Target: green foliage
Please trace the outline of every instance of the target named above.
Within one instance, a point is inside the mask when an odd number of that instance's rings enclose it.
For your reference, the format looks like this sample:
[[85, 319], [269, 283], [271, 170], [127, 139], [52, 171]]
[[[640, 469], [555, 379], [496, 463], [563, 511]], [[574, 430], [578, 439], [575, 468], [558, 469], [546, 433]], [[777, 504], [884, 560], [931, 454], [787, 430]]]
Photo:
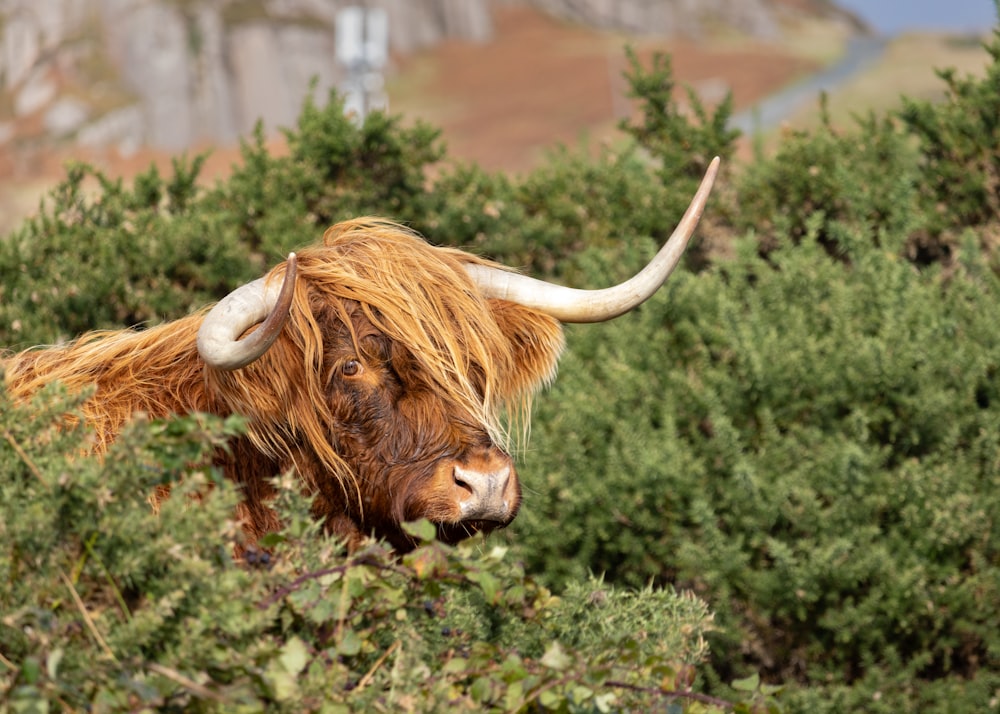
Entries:
[[[772, 236], [788, 236], [797, 241], [803, 239], [816, 215], [823, 216], [816, 235], [832, 254], [842, 254], [854, 235], [870, 236], [889, 250], [910, 253], [916, 258], [916, 247], [907, 245], [908, 238], [923, 227], [924, 219], [918, 204], [919, 157], [903, 133], [895, 128], [891, 121], [870, 116], [860, 121], [853, 132], [838, 133], [827, 121], [817, 132], [794, 132], [787, 135], [771, 160], [754, 162], [739, 179], [740, 210], [735, 221], [739, 229], [760, 232], [764, 249], [774, 248]], [[939, 253], [921, 258], [941, 258]]]
[[[406, 128], [399, 119], [374, 111], [359, 125], [343, 114], [341, 101], [333, 95], [323, 107], [307, 98], [295, 128], [286, 131], [288, 155], [272, 156], [261, 127], [242, 146], [242, 160], [226, 182], [200, 189], [198, 177], [205, 156], [174, 161], [172, 178], [162, 178], [154, 167], [126, 187], [86, 165], [71, 166], [66, 179], [43, 204], [39, 215], [0, 243], [0, 344], [12, 347], [62, 341], [89, 329], [155, 322], [184, 315], [254, 278], [293, 249], [318, 241], [327, 226], [343, 219], [368, 214], [383, 215], [410, 225], [441, 241], [477, 250], [545, 275], [559, 274], [565, 259], [584, 246], [601, 245], [616, 250], [642, 236], [663, 240], [679, 217], [707, 163], [653, 166], [632, 149], [594, 161], [565, 151], [554, 156], [551, 164], [519, 183], [466, 165], [443, 169], [435, 185], [428, 184], [427, 169], [444, 156], [438, 131], [421, 122]], [[705, 132], [673, 111], [670, 120], [673, 134]], [[648, 81], [637, 67], [635, 82], [673, 84], [663, 66]], [[731, 154], [733, 137], [711, 147], [714, 153]]]
[[[196, 416], [165, 423], [136, 423], [102, 460], [86, 456], [88, 436], [61, 416], [73, 406], [52, 392], [27, 405], [2, 404], [3, 568], [16, 576], [2, 593], [2, 697], [15, 710], [58, 706], [112, 711], [120, 708], [327, 710], [386, 708], [431, 712], [442, 708], [553, 711], [606, 711], [660, 704], [672, 710], [713, 711], [732, 705], [689, 689], [708, 655], [704, 635], [713, 625], [702, 601], [666, 588], [623, 591], [585, 578], [555, 596], [505, 556], [502, 548], [474, 543], [457, 551], [429, 543], [399, 563], [378, 544], [350, 558], [319, 535], [287, 479], [280, 508], [288, 527], [238, 565], [228, 559], [239, 532], [231, 517], [237, 494], [207, 466], [207, 454], [238, 426]], [[39, 216], [0, 244], [0, 267], [18, 277], [2, 286], [3, 338], [10, 345], [59, 340], [85, 329], [177, 316], [257, 275], [289, 249], [316, 240], [324, 225], [361, 213], [383, 213], [459, 243], [554, 273], [581, 246], [593, 244], [616, 251], [661, 238], [683, 207], [633, 150], [593, 162], [563, 152], [548, 169], [518, 184], [472, 167], [454, 167], [429, 187], [425, 168], [441, 156], [435, 131], [376, 114], [357, 127], [334, 100], [323, 109], [307, 102], [297, 127], [287, 133], [289, 154], [272, 156], [260, 131], [243, 147], [243, 163], [224, 184], [199, 189], [200, 158], [176, 162], [171, 180], [150, 169], [128, 189], [85, 166], [75, 167]], [[769, 701], [773, 692], [755, 688], [733, 697], [740, 711]], [[154, 514], [145, 500], [162, 485], [173, 491]]]
[[[40, 215], [0, 242], [0, 340], [6, 345], [48, 343], [68, 338], [93, 327], [132, 324], [183, 314], [211, 299], [234, 279], [250, 279], [261, 267], [248, 265], [235, 238], [233, 223], [215, 212], [196, 211], [199, 201], [194, 184], [204, 157], [174, 161], [174, 177], [165, 181], [154, 167], [138, 177], [130, 188], [78, 163], [69, 167], [67, 177], [41, 206]], [[89, 185], [96, 182], [100, 189], [95, 197]]]
[[154, 167], [138, 177], [130, 188], [85, 165], [70, 166], [67, 177], [43, 204], [38, 215], [0, 243], [0, 343], [11, 346], [58, 342], [93, 328], [125, 326], [182, 316], [258, 276], [290, 250], [317, 241], [328, 225], [345, 218], [373, 212], [410, 222], [424, 204], [426, 165], [441, 157], [436, 131], [422, 124], [412, 128], [401, 128], [399, 119], [373, 112], [360, 127], [343, 115], [341, 103], [334, 98], [322, 108], [307, 100], [296, 128], [287, 132], [289, 156], [271, 156], [260, 129], [243, 147], [243, 161], [227, 182], [208, 189], [199, 188], [198, 176], [205, 157], [174, 161], [172, 178], [163, 179]]
[[[662, 163], [663, 182], [668, 185], [678, 178], [700, 179], [712, 158], [717, 155], [727, 160], [734, 155], [739, 131], [726, 127], [732, 114], [732, 93], [713, 111], [709, 112], [693, 89], [687, 88], [686, 92], [689, 108], [685, 112], [674, 97], [675, 83], [672, 77], [671, 59], [668, 55], [657, 53], [653, 58], [653, 64], [648, 70], [642, 67], [634, 50], [627, 48], [626, 52], [631, 68], [625, 75], [629, 85], [629, 96], [639, 101], [642, 119], [638, 124], [624, 119], [619, 126]], [[692, 122], [690, 114], [698, 121]]]
[[[53, 388], [24, 406], [0, 397], [0, 613], [0, 708], [11, 711], [148, 709], [196, 711], [484, 711], [604, 711], [670, 701], [680, 711], [719, 711], [729, 703], [690, 692], [691, 676], [707, 655], [704, 635], [712, 623], [703, 601], [665, 589], [626, 592], [595, 582], [579, 583], [557, 598], [505, 558], [505, 548], [479, 543], [456, 550], [429, 541], [400, 562], [378, 543], [351, 556], [318, 533], [292, 477], [283, 478], [278, 508], [287, 527], [267, 540], [268, 551], [252, 550], [242, 565], [229, 558], [241, 531], [231, 515], [238, 495], [207, 466], [211, 452], [242, 425], [196, 415], [167, 422], [134, 422], [103, 459], [86, 455], [90, 434], [65, 419], [77, 403]], [[171, 492], [154, 513], [147, 500], [155, 489], [168, 485]], [[415, 524], [418, 535], [430, 524]]]
[[946, 101], [934, 103], [924, 100], [906, 100], [898, 115], [909, 132], [918, 140], [921, 156], [921, 199], [934, 229], [938, 231], [994, 222], [1000, 210], [1000, 29], [996, 29], [990, 42], [983, 45], [991, 60], [983, 77], [959, 77], [953, 68], [938, 71], [946, 86]]
[[786, 244], [761, 260], [752, 241], [742, 241], [737, 257], [698, 276], [680, 275], [637, 313], [599, 329], [574, 330], [553, 392], [541, 403], [524, 469], [531, 480], [531, 498], [514, 526], [520, 557], [556, 587], [596, 571], [612, 582], [638, 586], [651, 580], [689, 586], [709, 601], [721, 626], [713, 641], [714, 664], [725, 681], [750, 666], [778, 681], [801, 681], [825, 691], [827, 681], [878, 680], [886, 712], [945, 706], [966, 676], [980, 682], [961, 702], [968, 710], [985, 705], [1000, 678], [1000, 643], [994, 623], [1000, 614], [1000, 538], [991, 525], [999, 520], [1000, 408], [995, 380], [1000, 358], [1000, 327], [994, 319], [1000, 284], [969, 240], [962, 269], [945, 280], [939, 271], [916, 272], [906, 261], [856, 236], [846, 263], [830, 260], [815, 235], [820, 218], [798, 246]]
[[439, 131], [419, 122], [412, 128], [403, 127], [399, 118], [373, 111], [360, 126], [344, 115], [342, 102], [333, 94], [322, 108], [307, 98], [295, 129], [285, 131], [290, 155], [271, 157], [260, 124], [252, 141], [243, 143], [243, 166], [237, 167], [225, 186], [207, 200], [218, 203], [239, 227], [241, 241], [252, 251], [262, 250], [268, 255], [283, 255], [294, 248], [317, 241], [326, 227], [341, 220], [368, 214], [384, 215], [405, 223], [420, 215], [424, 202], [426, 167], [444, 156], [438, 141]]
[[[442, 241], [482, 252], [536, 275], [575, 281], [581, 276], [573, 273], [573, 256], [583, 249], [596, 248], [618, 256], [651, 238], [661, 245], [676, 225], [713, 157], [734, 155], [738, 133], [725, 127], [732, 109], [729, 98], [710, 114], [693, 93], [689, 95], [692, 113], [685, 113], [673, 96], [674, 87], [669, 58], [659, 54], [648, 71], [640, 65], [634, 52], [628, 51], [632, 69], [626, 74], [631, 96], [639, 101], [643, 119], [638, 123], [622, 122], [621, 129], [635, 141], [618, 152], [604, 151], [596, 158], [562, 149], [552, 152], [549, 162], [517, 182], [501, 175], [492, 175], [475, 166], [460, 166], [438, 178], [430, 194], [427, 215], [414, 221], [414, 227]], [[701, 253], [697, 236], [688, 259]]]
[[[938, 70], [946, 94], [943, 101], [918, 100], [902, 97], [902, 109], [886, 117], [859, 117], [853, 130], [838, 132], [828, 122], [825, 96], [820, 98], [824, 122], [817, 131], [793, 132], [785, 137], [774, 158], [755, 162], [740, 180], [733, 222], [739, 228], [760, 231], [763, 250], [771, 249], [774, 234], [802, 238], [814, 213], [825, 215], [817, 234], [831, 252], [840, 253], [852, 234], [860, 234], [920, 264], [950, 262], [964, 228], [995, 225], [1000, 202], [1000, 30], [995, 30], [992, 40], [983, 46], [989, 60], [983, 77], [960, 77], [954, 69]], [[995, 253], [995, 229], [981, 234], [981, 243]]]
[[[1000, 367], [993, 197], [998, 44], [988, 46], [993, 62], [984, 80], [958, 80], [945, 71], [950, 93], [942, 104], [908, 104], [901, 121], [864, 117], [853, 131], [821, 130], [788, 136], [775, 157], [748, 167], [721, 213], [748, 237], [731, 245], [735, 256], [699, 276], [680, 275], [638, 312], [604, 327], [573, 329], [553, 393], [541, 402], [523, 471], [531, 475], [532, 495], [514, 528], [520, 556], [556, 588], [595, 572], [616, 583], [668, 582], [692, 588], [708, 600], [719, 619], [712, 664], [721, 682], [757, 668], [770, 680], [790, 684], [782, 700], [792, 711], [970, 711], [995, 707], [1000, 675], [996, 603], [1000, 601], [1000, 543], [992, 526], [1000, 517], [996, 480], [1000, 455], [996, 376]], [[563, 272], [580, 271], [598, 285], [641, 264], [654, 250], [638, 242], [624, 256], [585, 251]]]
[[618, 253], [634, 242], [652, 239], [664, 243], [686, 207], [697, 184], [684, 180], [685, 189], [665, 185], [658, 180], [655, 171], [632, 148], [616, 155], [606, 151], [596, 160], [564, 150], [553, 153], [552, 160], [516, 184], [502, 175], [490, 175], [475, 167], [462, 166], [436, 183], [430, 212], [416, 227], [449, 243], [492, 256], [534, 275], [576, 279], [563, 273], [572, 267], [570, 258], [583, 248], [594, 247]]

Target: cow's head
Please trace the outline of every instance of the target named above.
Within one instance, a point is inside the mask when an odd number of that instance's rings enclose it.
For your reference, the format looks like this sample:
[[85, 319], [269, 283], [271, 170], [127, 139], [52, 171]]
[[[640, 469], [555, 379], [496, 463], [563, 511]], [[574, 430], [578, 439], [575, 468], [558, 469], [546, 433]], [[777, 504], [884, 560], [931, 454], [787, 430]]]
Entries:
[[254, 445], [284, 467], [294, 466], [315, 496], [315, 510], [331, 530], [352, 540], [374, 532], [402, 551], [413, 545], [400, 523], [424, 517], [437, 525], [440, 538], [449, 542], [506, 525], [517, 515], [522, 492], [510, 453], [510, 438], [525, 428], [532, 395], [552, 378], [563, 343], [561, 322], [602, 322], [630, 310], [653, 294], [676, 266], [704, 207], [718, 166], [715, 160], [673, 236], [644, 270], [618, 287], [592, 291], [575, 290], [534, 280], [459, 250], [431, 246], [403, 227], [372, 218], [340, 223], [327, 231], [322, 244], [292, 255], [270, 275], [233, 291], [208, 314], [199, 332], [198, 349], [209, 367], [205, 378], [232, 410], [250, 417], [249, 436]]

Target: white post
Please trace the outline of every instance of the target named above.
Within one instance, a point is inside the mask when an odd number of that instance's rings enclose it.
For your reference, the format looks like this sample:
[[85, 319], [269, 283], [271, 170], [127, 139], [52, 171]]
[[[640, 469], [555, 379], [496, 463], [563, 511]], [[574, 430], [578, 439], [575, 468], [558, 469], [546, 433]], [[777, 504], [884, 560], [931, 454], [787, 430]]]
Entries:
[[387, 108], [388, 102], [384, 90], [384, 80], [382, 71], [388, 60], [388, 16], [385, 10], [380, 8], [371, 9], [360, 6], [349, 6], [338, 12], [336, 24], [336, 55], [338, 60], [347, 70], [347, 80], [341, 89], [345, 102], [345, 112], [356, 117], [360, 123], [370, 111]]

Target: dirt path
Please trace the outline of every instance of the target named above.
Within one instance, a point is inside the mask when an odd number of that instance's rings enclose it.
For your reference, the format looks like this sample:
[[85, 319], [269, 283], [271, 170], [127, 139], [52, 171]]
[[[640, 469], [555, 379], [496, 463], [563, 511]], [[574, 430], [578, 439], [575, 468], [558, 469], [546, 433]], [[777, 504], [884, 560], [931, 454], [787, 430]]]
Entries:
[[[747, 41], [726, 44], [664, 39], [638, 39], [562, 23], [533, 10], [517, 6], [498, 8], [495, 15], [496, 37], [487, 45], [452, 42], [401, 62], [399, 75], [390, 83], [391, 111], [425, 119], [442, 128], [451, 157], [477, 162], [488, 169], [522, 172], [540, 163], [546, 149], [557, 143], [575, 145], [584, 137], [592, 143], [614, 140], [617, 120], [633, 111], [625, 95], [628, 86], [622, 74], [627, 68], [624, 46], [631, 41], [645, 65], [656, 50], [670, 53], [677, 84], [691, 86], [711, 105], [732, 91], [737, 112], [818, 67], [815, 63], [774, 47]], [[679, 85], [677, 95], [682, 99], [686, 94]]]

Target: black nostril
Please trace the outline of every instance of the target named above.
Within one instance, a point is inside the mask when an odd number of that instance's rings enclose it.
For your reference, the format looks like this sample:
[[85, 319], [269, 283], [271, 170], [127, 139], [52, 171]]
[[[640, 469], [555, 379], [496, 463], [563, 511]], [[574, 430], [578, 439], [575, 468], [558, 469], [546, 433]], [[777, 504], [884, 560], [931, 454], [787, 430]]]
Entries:
[[475, 494], [475, 491], [471, 483], [463, 478], [459, 474], [459, 470], [455, 469], [453, 473], [454, 484], [458, 487], [468, 491], [471, 494]]
[[510, 469], [506, 467], [495, 471], [482, 471], [456, 466], [453, 471], [453, 478], [456, 486], [465, 490], [475, 498], [495, 498], [504, 491], [510, 477]]

